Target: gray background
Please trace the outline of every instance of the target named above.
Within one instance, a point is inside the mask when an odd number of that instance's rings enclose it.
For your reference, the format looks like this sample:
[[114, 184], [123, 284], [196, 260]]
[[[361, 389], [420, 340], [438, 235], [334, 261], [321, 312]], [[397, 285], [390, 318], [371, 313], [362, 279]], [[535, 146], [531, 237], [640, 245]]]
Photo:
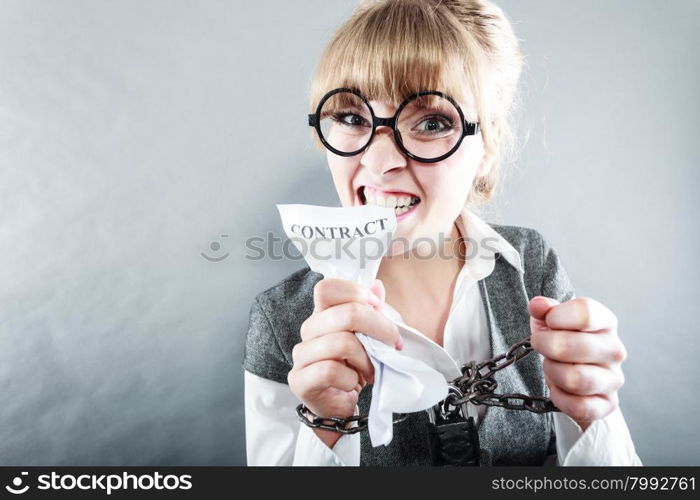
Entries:
[[[271, 231], [282, 237], [275, 202], [338, 204], [322, 155], [313, 149], [305, 122], [308, 80], [325, 42], [355, 6], [352, 0], [230, 2], [218, 1], [2, 1], [0, 12], [0, 465], [232, 465], [245, 463], [241, 359], [249, 307], [254, 296], [303, 264], [299, 260], [248, 261], [244, 239]], [[593, 297], [609, 306], [620, 318], [620, 334], [629, 352], [620, 402], [642, 461], [648, 465], [700, 465], [696, 386], [698, 382], [698, 235], [696, 221], [698, 187], [700, 76], [698, 55], [699, 1], [508, 1], [499, 2], [513, 21], [529, 63], [522, 81], [521, 154], [487, 220], [538, 228], [559, 251], [579, 294]], [[228, 258], [216, 263], [202, 257], [202, 252]]]

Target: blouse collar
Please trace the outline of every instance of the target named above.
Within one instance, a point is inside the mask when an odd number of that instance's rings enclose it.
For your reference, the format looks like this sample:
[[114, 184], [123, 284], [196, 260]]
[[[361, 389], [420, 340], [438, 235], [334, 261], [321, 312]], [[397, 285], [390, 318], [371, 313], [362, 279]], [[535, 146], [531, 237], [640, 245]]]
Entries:
[[520, 254], [508, 241], [487, 223], [480, 218], [473, 212], [465, 207], [455, 222], [463, 238], [467, 239], [468, 242], [472, 248], [468, 252], [466, 262], [467, 266], [473, 260], [493, 259], [496, 254], [502, 255], [506, 260], [510, 264], [522, 274], [524, 273]]

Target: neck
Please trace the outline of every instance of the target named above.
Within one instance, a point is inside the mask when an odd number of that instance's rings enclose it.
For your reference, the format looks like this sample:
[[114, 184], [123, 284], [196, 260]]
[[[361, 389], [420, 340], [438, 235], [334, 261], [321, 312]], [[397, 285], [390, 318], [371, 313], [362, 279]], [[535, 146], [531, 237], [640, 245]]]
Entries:
[[417, 295], [425, 298], [439, 300], [445, 298], [447, 293], [451, 296], [455, 281], [464, 263], [464, 257], [466, 253], [466, 245], [456, 225], [453, 224], [449, 240], [442, 243], [442, 248], [436, 250], [435, 246], [426, 246], [432, 255], [426, 256], [427, 250], [423, 249], [424, 253], [420, 253], [420, 248], [406, 254], [384, 257], [380, 265], [377, 277], [383, 282], [386, 290], [386, 298], [388, 303], [397, 302], [404, 303]]

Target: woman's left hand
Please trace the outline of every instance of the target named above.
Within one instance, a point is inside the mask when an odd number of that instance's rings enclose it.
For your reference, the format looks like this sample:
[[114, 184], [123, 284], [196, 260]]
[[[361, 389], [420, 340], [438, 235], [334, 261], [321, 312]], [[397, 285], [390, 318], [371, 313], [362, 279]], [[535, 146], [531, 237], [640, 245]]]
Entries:
[[578, 423], [584, 431], [592, 421], [603, 418], [614, 411], [619, 404], [618, 391], [625, 382], [621, 366], [627, 355], [625, 347], [617, 335], [617, 317], [604, 305], [590, 298], [578, 297], [562, 303], [550, 298], [539, 296], [533, 298], [529, 303], [532, 348], [544, 356], [543, 367], [545, 380], [549, 388], [552, 402], [562, 411]]

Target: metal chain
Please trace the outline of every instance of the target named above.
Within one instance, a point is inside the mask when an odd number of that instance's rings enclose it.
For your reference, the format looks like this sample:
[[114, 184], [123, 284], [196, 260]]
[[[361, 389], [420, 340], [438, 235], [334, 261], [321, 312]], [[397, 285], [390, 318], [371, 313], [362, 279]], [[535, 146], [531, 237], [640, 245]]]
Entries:
[[[533, 351], [529, 336], [511, 346], [506, 352], [480, 363], [472, 361], [461, 367], [462, 375], [449, 382], [450, 390], [447, 397], [436, 405], [443, 415], [469, 402], [475, 405], [495, 406], [515, 410], [524, 410], [536, 413], [559, 412], [560, 410], [547, 397], [518, 394], [494, 394], [497, 386], [494, 376], [496, 372], [505, 368]], [[368, 415], [344, 418], [334, 417], [318, 417], [301, 403], [297, 408], [297, 417], [309, 427], [334, 431], [344, 434], [353, 434], [367, 429]], [[404, 421], [409, 415], [405, 414], [397, 414], [393, 421], [394, 424]]]
[[[497, 386], [494, 376], [496, 372], [505, 368], [533, 351], [529, 336], [511, 346], [506, 352], [491, 359], [478, 364], [474, 361], [462, 366], [462, 376], [456, 378], [450, 383], [459, 389], [464, 396], [455, 398], [454, 394], [448, 394], [449, 403], [454, 406], [469, 402], [475, 405], [496, 406], [516, 410], [525, 410], [537, 413], [556, 412], [561, 411], [549, 399], [543, 396], [537, 396], [518, 394], [494, 394]], [[481, 373], [486, 368], [487, 372]], [[519, 402], [509, 402], [514, 400]]]
[[[368, 424], [368, 415], [362, 416], [358, 415], [351, 417], [344, 418], [334, 417], [320, 417], [314, 414], [304, 405], [300, 403], [296, 410], [298, 418], [309, 427], [333, 431], [343, 434], [353, 434], [365, 430]], [[394, 424], [404, 421], [408, 416], [408, 414], [397, 414], [393, 421]], [[347, 426], [356, 422], [356, 426], [349, 427]]]

